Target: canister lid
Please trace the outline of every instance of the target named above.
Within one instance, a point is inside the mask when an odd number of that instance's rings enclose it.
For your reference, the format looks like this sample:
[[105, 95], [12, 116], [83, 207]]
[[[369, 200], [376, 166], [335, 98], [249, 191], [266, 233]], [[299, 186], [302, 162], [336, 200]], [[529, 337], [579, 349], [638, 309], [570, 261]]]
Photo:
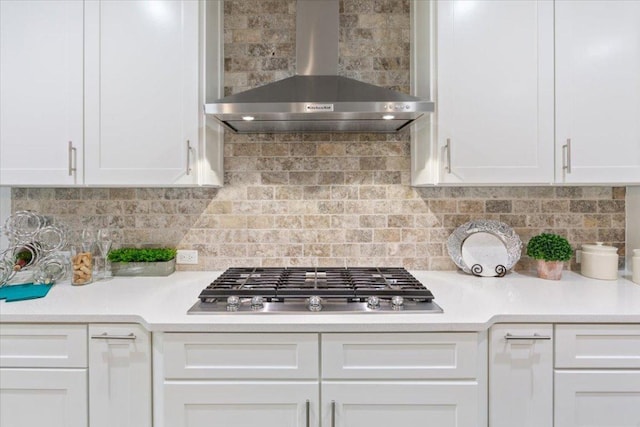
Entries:
[[617, 253], [618, 249], [617, 247], [604, 245], [603, 242], [596, 242], [596, 244], [583, 244], [581, 249], [585, 252], [603, 254]]

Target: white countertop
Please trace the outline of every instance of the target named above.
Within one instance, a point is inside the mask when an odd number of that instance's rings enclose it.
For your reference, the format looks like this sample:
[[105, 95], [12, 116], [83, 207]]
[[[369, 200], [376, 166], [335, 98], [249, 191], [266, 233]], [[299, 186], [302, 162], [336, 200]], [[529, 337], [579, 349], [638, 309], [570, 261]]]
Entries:
[[151, 331], [186, 331], [287, 332], [364, 331], [375, 332], [398, 331], [477, 331], [486, 329], [492, 324], [500, 322], [623, 323], [640, 323], [640, 286], [622, 278], [615, 281], [603, 281], [586, 278], [576, 273], [564, 271], [561, 281], [542, 280], [527, 274], [511, 273], [502, 278], [480, 278], [453, 271], [410, 271], [413, 275], [431, 290], [445, 313], [383, 313], [331, 314], [327, 313], [275, 314], [271, 313], [186, 315], [187, 311], [196, 301], [199, 292], [222, 272], [177, 272], [168, 277], [136, 278], [120, 277], [83, 286], [74, 286], [63, 282], [55, 285], [44, 298], [14, 302], [0, 301], [0, 322], [112, 323], [139, 322]]

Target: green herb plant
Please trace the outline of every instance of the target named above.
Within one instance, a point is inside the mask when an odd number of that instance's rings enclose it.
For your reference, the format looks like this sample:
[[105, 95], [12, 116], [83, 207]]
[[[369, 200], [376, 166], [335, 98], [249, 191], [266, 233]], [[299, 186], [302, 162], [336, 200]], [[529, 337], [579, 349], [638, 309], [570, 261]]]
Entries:
[[570, 260], [573, 254], [573, 250], [567, 239], [559, 235], [547, 233], [542, 233], [531, 238], [527, 246], [527, 255], [537, 260], [552, 261], [566, 261]]
[[109, 261], [114, 262], [162, 262], [171, 260], [176, 257], [177, 250], [172, 248], [120, 248], [118, 249], [114, 249], [109, 252], [108, 257]]

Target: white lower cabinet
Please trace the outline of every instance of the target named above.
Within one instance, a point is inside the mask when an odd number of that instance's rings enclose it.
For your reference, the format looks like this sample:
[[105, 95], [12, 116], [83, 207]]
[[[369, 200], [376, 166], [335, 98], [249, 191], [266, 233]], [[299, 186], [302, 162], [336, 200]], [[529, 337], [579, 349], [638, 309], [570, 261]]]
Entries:
[[244, 426], [279, 427], [285, 426], [296, 427], [318, 426], [318, 393], [319, 389], [317, 381], [219, 381], [167, 381], [164, 386], [165, 399], [163, 421], [160, 425], [175, 427], [196, 427], [213, 426], [236, 427]]
[[201, 333], [154, 333], [154, 370], [155, 382], [154, 405], [154, 427], [203, 427], [208, 426], [245, 427], [258, 425], [268, 427], [306, 427], [319, 425], [319, 343], [318, 334], [309, 334]]
[[424, 426], [427, 419], [433, 426], [454, 427], [471, 427], [485, 424], [486, 397], [482, 390], [485, 383], [486, 347], [477, 333], [370, 333], [366, 334], [328, 333], [321, 336], [322, 359], [321, 416], [323, 427], [383, 427], [394, 425], [410, 427]]
[[142, 326], [135, 324], [91, 324], [89, 328], [89, 410], [91, 427], [152, 427], [151, 341], [150, 334]]
[[556, 337], [554, 385], [555, 408], [554, 413], [554, 427], [635, 427], [640, 425], [640, 325], [556, 325]]
[[640, 425], [640, 370], [634, 371], [626, 370], [562, 371], [558, 370], [555, 374], [555, 427], [635, 427]]
[[1, 368], [0, 373], [0, 425], [8, 427], [34, 427], [38, 426], [57, 427], [87, 427], [87, 405], [86, 401], [87, 379], [86, 369], [31, 369], [25, 368], [19, 369]]
[[322, 427], [385, 427], [389, 426], [418, 427], [429, 425], [441, 427], [472, 427], [481, 425], [478, 419], [478, 384], [474, 381], [339, 381], [323, 382], [321, 399], [322, 403]]
[[87, 387], [86, 325], [18, 324], [2, 324], [0, 328], [0, 427], [29, 427], [36, 426], [59, 427], [84, 427], [88, 426]]
[[495, 324], [490, 331], [489, 364], [489, 426], [494, 427], [553, 427], [553, 326], [549, 324]]
[[154, 427], [250, 426], [341, 427], [425, 426], [425, 419], [432, 425], [447, 427], [473, 427], [486, 425], [486, 342], [481, 334], [472, 333], [320, 334], [261, 334], [166, 333], [154, 335]]

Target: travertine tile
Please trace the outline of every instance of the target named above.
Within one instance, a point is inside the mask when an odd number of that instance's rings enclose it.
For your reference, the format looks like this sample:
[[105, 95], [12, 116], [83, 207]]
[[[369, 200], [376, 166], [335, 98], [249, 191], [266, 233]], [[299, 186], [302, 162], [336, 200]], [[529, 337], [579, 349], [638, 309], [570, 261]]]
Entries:
[[457, 205], [457, 212], [462, 213], [483, 213], [485, 210], [485, 202], [478, 200], [468, 200], [464, 199], [462, 200], [458, 200]]
[[485, 203], [485, 208], [487, 213], [512, 213], [512, 200], [487, 200]]

